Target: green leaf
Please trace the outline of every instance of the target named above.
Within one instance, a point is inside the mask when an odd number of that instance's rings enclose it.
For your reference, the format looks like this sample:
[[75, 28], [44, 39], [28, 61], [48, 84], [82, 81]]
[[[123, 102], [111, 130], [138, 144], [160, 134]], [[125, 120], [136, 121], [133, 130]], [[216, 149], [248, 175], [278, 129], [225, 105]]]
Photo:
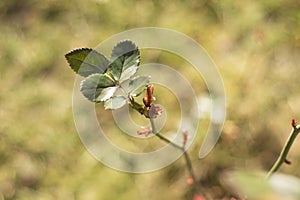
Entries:
[[81, 89], [82, 94], [89, 100], [94, 102], [98, 102], [102, 101], [107, 98], [107, 94], [103, 94], [101, 97], [102, 94], [101, 94], [104, 89], [107, 88], [115, 86], [115, 84], [113, 80], [106, 74], [94, 74], [87, 77], [87, 78], [82, 81], [80, 91]]
[[116, 109], [120, 108], [125, 105], [127, 101], [125, 97], [120, 95], [116, 96], [115, 96], [106, 101], [104, 105], [105, 109]]
[[100, 74], [104, 73], [107, 68], [108, 68], [109, 62], [107, 58], [103, 55], [96, 51], [92, 49], [87, 48], [83, 48], [81, 49], [77, 49], [70, 52], [65, 55], [65, 57], [67, 60], [71, 68], [77, 73], [82, 76], [86, 77], [92, 74], [98, 73]]
[[96, 98], [96, 102], [105, 101], [112, 97], [115, 92], [116, 91], [118, 87], [110, 87], [103, 89], [100, 95]]
[[128, 88], [128, 92], [132, 95], [130, 96], [137, 96], [141, 94], [146, 88], [149, 83], [150, 77], [151, 76], [138, 76], [136, 77], [131, 80], [130, 80]]
[[121, 74], [127, 70], [129, 68], [138, 66], [140, 62], [140, 53], [137, 46], [131, 41], [129, 40], [125, 40], [120, 42], [113, 48], [110, 60], [112, 62], [111, 63], [107, 70], [107, 73], [113, 76], [115, 80], [119, 80], [121, 76]]
[[121, 74], [120, 80], [120, 84], [121, 83], [127, 80], [137, 72], [138, 68], [139, 67], [131, 67], [127, 69]]

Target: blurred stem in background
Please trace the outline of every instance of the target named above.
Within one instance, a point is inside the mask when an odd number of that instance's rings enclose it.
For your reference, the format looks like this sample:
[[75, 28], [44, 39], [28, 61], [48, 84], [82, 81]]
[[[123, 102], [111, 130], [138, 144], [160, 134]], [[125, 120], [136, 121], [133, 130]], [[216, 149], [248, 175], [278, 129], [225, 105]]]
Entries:
[[273, 174], [278, 171], [282, 164], [285, 163], [290, 164], [291, 162], [287, 160], [287, 156], [290, 149], [293, 143], [300, 131], [300, 125], [296, 125], [296, 121], [293, 119], [291, 124], [293, 128], [293, 129], [290, 134], [290, 135], [287, 140], [277, 160], [269, 171], [266, 178], [268, 179]]

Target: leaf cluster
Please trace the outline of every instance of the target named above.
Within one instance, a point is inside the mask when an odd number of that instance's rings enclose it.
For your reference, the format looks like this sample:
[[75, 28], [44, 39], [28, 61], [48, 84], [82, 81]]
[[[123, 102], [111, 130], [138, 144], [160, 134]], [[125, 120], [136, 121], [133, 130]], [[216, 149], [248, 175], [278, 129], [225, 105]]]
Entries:
[[[99, 52], [90, 48], [86, 48], [76, 49], [66, 54], [65, 56], [71, 68], [78, 74], [85, 78], [81, 83], [80, 92], [89, 100], [96, 103], [104, 102], [105, 109], [117, 109], [123, 106], [128, 102], [132, 102], [132, 98], [141, 94], [149, 83], [150, 76], [139, 76], [133, 77], [138, 70], [140, 62], [140, 52], [136, 44], [129, 40], [123, 40], [116, 44], [113, 48], [109, 59]], [[124, 94], [122, 95], [115, 95], [117, 90], [122, 90]]]

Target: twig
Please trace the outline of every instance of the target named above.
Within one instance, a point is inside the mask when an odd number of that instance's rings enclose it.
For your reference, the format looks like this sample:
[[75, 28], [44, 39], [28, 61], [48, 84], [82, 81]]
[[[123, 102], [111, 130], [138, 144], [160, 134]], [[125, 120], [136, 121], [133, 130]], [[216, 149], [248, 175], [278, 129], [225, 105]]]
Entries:
[[158, 137], [162, 140], [176, 148], [182, 151], [184, 156], [185, 160], [190, 176], [193, 180], [194, 181], [196, 181], [196, 177], [194, 171], [192, 167], [191, 161], [184, 147], [181, 146], [173, 142], [159, 133], [160, 132], [157, 132], [155, 124], [153, 119], [151, 118], [149, 118], [150, 120], [152, 131], [153, 134]]
[[290, 149], [295, 139], [299, 133], [300, 131], [300, 125], [298, 125], [296, 126], [294, 119], [292, 122], [293, 129], [290, 134], [290, 135], [287, 140], [277, 160], [269, 171], [266, 177], [268, 179], [274, 173], [278, 171], [278, 170], [281, 166], [287, 160], [287, 156]]

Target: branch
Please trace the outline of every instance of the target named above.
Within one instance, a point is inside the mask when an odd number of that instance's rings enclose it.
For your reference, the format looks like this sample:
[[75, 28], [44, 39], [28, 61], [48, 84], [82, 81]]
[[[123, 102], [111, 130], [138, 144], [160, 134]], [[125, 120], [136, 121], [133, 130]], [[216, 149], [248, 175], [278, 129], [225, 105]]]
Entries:
[[196, 177], [194, 171], [192, 167], [191, 161], [184, 147], [177, 144], [173, 142], [159, 133], [160, 132], [157, 132], [155, 124], [153, 118], [149, 118], [150, 120], [152, 131], [153, 134], [162, 140], [176, 148], [182, 151], [184, 156], [185, 160], [190, 176], [193, 180], [194, 181], [196, 181]]
[[287, 156], [290, 149], [295, 139], [299, 133], [300, 131], [300, 125], [296, 125], [296, 124], [295, 120], [292, 120], [292, 123], [293, 129], [290, 134], [290, 135], [287, 140], [277, 160], [269, 171], [266, 177], [267, 179], [270, 178], [271, 175], [278, 171], [278, 170], [284, 162], [287, 162]]

